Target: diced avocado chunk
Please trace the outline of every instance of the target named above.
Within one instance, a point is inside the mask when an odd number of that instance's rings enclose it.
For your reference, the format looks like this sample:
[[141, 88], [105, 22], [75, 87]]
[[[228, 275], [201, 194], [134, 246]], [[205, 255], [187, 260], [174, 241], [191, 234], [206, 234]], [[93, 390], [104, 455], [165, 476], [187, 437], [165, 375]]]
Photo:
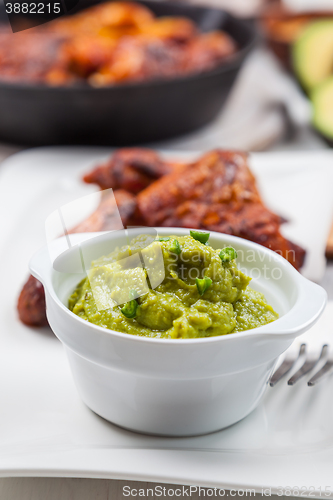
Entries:
[[312, 92], [311, 97], [313, 105], [314, 112], [313, 117], [313, 124], [318, 131], [328, 138], [333, 140], [333, 76], [325, 81], [320, 85]]
[[305, 90], [309, 91], [322, 82], [333, 73], [333, 18], [316, 21], [308, 25], [294, 44], [292, 53], [293, 65], [296, 74]]

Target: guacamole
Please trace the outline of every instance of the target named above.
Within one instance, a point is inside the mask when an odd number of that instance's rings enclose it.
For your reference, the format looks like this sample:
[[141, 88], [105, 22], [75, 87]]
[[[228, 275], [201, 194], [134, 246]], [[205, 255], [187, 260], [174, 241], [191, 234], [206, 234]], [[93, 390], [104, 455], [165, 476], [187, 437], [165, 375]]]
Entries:
[[248, 287], [250, 279], [238, 269], [236, 262], [237, 252], [231, 247], [220, 249], [213, 249], [208, 243], [209, 233], [191, 231], [191, 235], [183, 236], [172, 236], [153, 240], [146, 236], [141, 236], [134, 239], [129, 246], [125, 246], [93, 262], [86, 278], [80, 282], [70, 297], [68, 306], [72, 312], [85, 320], [105, 328], [134, 335], [163, 338], [197, 338], [223, 335], [254, 328], [274, 321], [278, 316], [267, 302], [262, 294]]

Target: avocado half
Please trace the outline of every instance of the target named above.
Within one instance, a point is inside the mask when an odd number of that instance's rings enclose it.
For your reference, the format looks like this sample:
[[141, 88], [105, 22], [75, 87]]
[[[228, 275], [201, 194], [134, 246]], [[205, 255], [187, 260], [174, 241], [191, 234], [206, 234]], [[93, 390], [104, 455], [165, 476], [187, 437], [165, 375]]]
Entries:
[[333, 140], [333, 76], [329, 77], [331, 78], [326, 79], [323, 83], [316, 87], [311, 94], [311, 98], [313, 105], [314, 111], [313, 120], [313, 124], [317, 130], [321, 132], [324, 136], [332, 140]]
[[307, 26], [293, 46], [292, 57], [294, 70], [305, 90], [309, 91], [329, 77], [333, 72], [333, 18], [328, 19], [319, 20]]

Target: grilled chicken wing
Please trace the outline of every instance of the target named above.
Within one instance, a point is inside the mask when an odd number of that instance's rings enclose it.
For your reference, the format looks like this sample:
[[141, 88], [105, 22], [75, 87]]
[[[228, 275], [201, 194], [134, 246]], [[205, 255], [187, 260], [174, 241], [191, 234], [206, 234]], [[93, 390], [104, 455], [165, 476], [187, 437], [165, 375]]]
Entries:
[[223, 60], [236, 52], [236, 46], [232, 39], [225, 33], [217, 32], [197, 36], [183, 43], [175, 43], [176, 37], [180, 38], [175, 31], [174, 37], [159, 37], [146, 34], [135, 37], [124, 37], [114, 50], [113, 56], [106, 65], [100, 67], [98, 71], [89, 77], [89, 82], [95, 86], [108, 85], [128, 81], [142, 81], [154, 79], [169, 78], [197, 72], [207, 71], [215, 67]]
[[[280, 226], [285, 220], [271, 212], [263, 203], [256, 186], [255, 180], [247, 164], [247, 157], [244, 153], [216, 150], [207, 154], [194, 163], [186, 164], [164, 162], [155, 151], [135, 148], [120, 150], [115, 153], [106, 164], [98, 167], [84, 177], [85, 182], [98, 184], [103, 189], [113, 188], [117, 205], [115, 205], [113, 197], [102, 193], [99, 207], [89, 218], [74, 228], [71, 232], [91, 232], [115, 229], [115, 223], [119, 221], [116, 210], [118, 209], [124, 226], [133, 225], [187, 227], [210, 230], [238, 236], [253, 241], [269, 248], [284, 256], [298, 270], [304, 262], [305, 251], [282, 236], [280, 232]], [[42, 285], [31, 276], [21, 292], [18, 304], [19, 317], [25, 324], [37, 326], [46, 324], [44, 291]]]
[[305, 251], [287, 240], [280, 234], [280, 226], [283, 221], [280, 217], [268, 210], [262, 202], [256, 186], [255, 180], [247, 165], [247, 158], [245, 154], [218, 150], [207, 154], [193, 164], [162, 178], [140, 193], [137, 198], [138, 208], [142, 218], [148, 226], [187, 227], [210, 230], [238, 236], [258, 243], [280, 253], [298, 269], [302, 266], [305, 255]]
[[29, 326], [43, 326], [47, 324], [45, 300], [45, 295], [43, 286], [34, 276], [30, 276], [21, 291], [17, 305], [18, 314], [21, 322]]
[[[97, 210], [87, 219], [74, 228], [71, 233], [104, 231], [117, 229], [117, 224], [119, 222], [118, 209], [124, 226], [133, 225], [137, 225], [137, 220], [135, 215], [136, 203], [135, 197], [131, 194], [123, 190], [118, 190], [114, 192], [114, 197], [106, 193], [102, 195], [100, 204]], [[45, 298], [43, 285], [31, 275], [23, 287], [19, 297], [17, 306], [19, 318], [25, 324], [29, 326], [42, 326], [47, 324], [47, 320], [45, 310]], [[122, 229], [121, 225], [118, 229]]]
[[202, 71], [206, 71], [213, 68], [218, 62], [227, 58], [236, 52], [236, 44], [227, 34], [219, 31], [215, 31], [207, 34], [203, 34], [199, 37], [194, 38], [189, 44], [188, 49], [188, 54], [186, 60], [186, 67], [188, 72]]
[[29, 32], [13, 33], [6, 27], [0, 27], [0, 79], [10, 82], [28, 82], [39, 83], [48, 80], [50, 73], [55, 72], [59, 75], [61, 74], [62, 83], [66, 83], [72, 80], [71, 75], [66, 72], [67, 61], [65, 60], [61, 51], [61, 47], [64, 42], [64, 38], [56, 34], [52, 35], [41, 31], [36, 30], [33, 34]]
[[126, 34], [136, 34], [139, 29], [146, 25], [154, 22], [155, 17], [152, 11], [146, 7], [138, 3], [132, 2], [120, 2], [114, 1], [99, 4], [83, 10], [73, 16], [66, 16], [51, 22], [46, 28], [49, 31], [59, 32], [66, 35], [87, 34], [92, 34], [94, 35], [99, 33], [104, 36], [108, 35], [115, 39]]
[[168, 40], [180, 43], [184, 43], [196, 38], [199, 34], [198, 29], [194, 22], [187, 18], [162, 17], [154, 20], [154, 22], [148, 23], [141, 26], [140, 33], [142, 34], [147, 38], [158, 38], [164, 40]]
[[[129, 225], [134, 225], [138, 222], [136, 215], [136, 200], [135, 196], [124, 190], [120, 189], [115, 191], [114, 192], [114, 198], [110, 192], [101, 193], [101, 201], [96, 211], [84, 221], [80, 222], [70, 233], [96, 232], [103, 231], [119, 230]], [[121, 219], [122, 224], [120, 224], [119, 215]]]
[[121, 149], [114, 153], [106, 163], [97, 167], [83, 177], [85, 182], [96, 184], [102, 189], [106, 189], [110, 188], [117, 189], [124, 189], [135, 194], [141, 191], [157, 179], [165, 175], [170, 173], [180, 165], [175, 163], [167, 162], [163, 161], [157, 153], [152, 150], [140, 148], [127, 148]]

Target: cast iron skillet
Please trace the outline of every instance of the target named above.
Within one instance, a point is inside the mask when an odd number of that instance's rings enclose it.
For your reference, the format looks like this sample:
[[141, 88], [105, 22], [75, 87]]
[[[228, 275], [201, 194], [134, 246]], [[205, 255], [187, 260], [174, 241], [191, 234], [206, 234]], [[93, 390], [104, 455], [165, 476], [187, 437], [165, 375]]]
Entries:
[[[255, 31], [250, 23], [237, 19], [221, 10], [166, 2], [141, 1], [159, 16], [164, 15], [186, 16], [197, 22], [202, 32], [220, 28], [229, 33], [236, 41], [240, 50], [231, 60], [208, 72], [174, 79], [124, 84], [118, 86], [101, 88], [92, 88], [88, 86], [54, 87], [35, 85], [0, 83], [0, 140], [27, 145], [81, 144], [118, 146], [123, 145], [131, 145], [174, 137], [194, 130], [208, 123], [218, 114], [226, 99], [244, 60], [255, 42]], [[72, 13], [98, 2], [91, 0], [82, 0]]]

